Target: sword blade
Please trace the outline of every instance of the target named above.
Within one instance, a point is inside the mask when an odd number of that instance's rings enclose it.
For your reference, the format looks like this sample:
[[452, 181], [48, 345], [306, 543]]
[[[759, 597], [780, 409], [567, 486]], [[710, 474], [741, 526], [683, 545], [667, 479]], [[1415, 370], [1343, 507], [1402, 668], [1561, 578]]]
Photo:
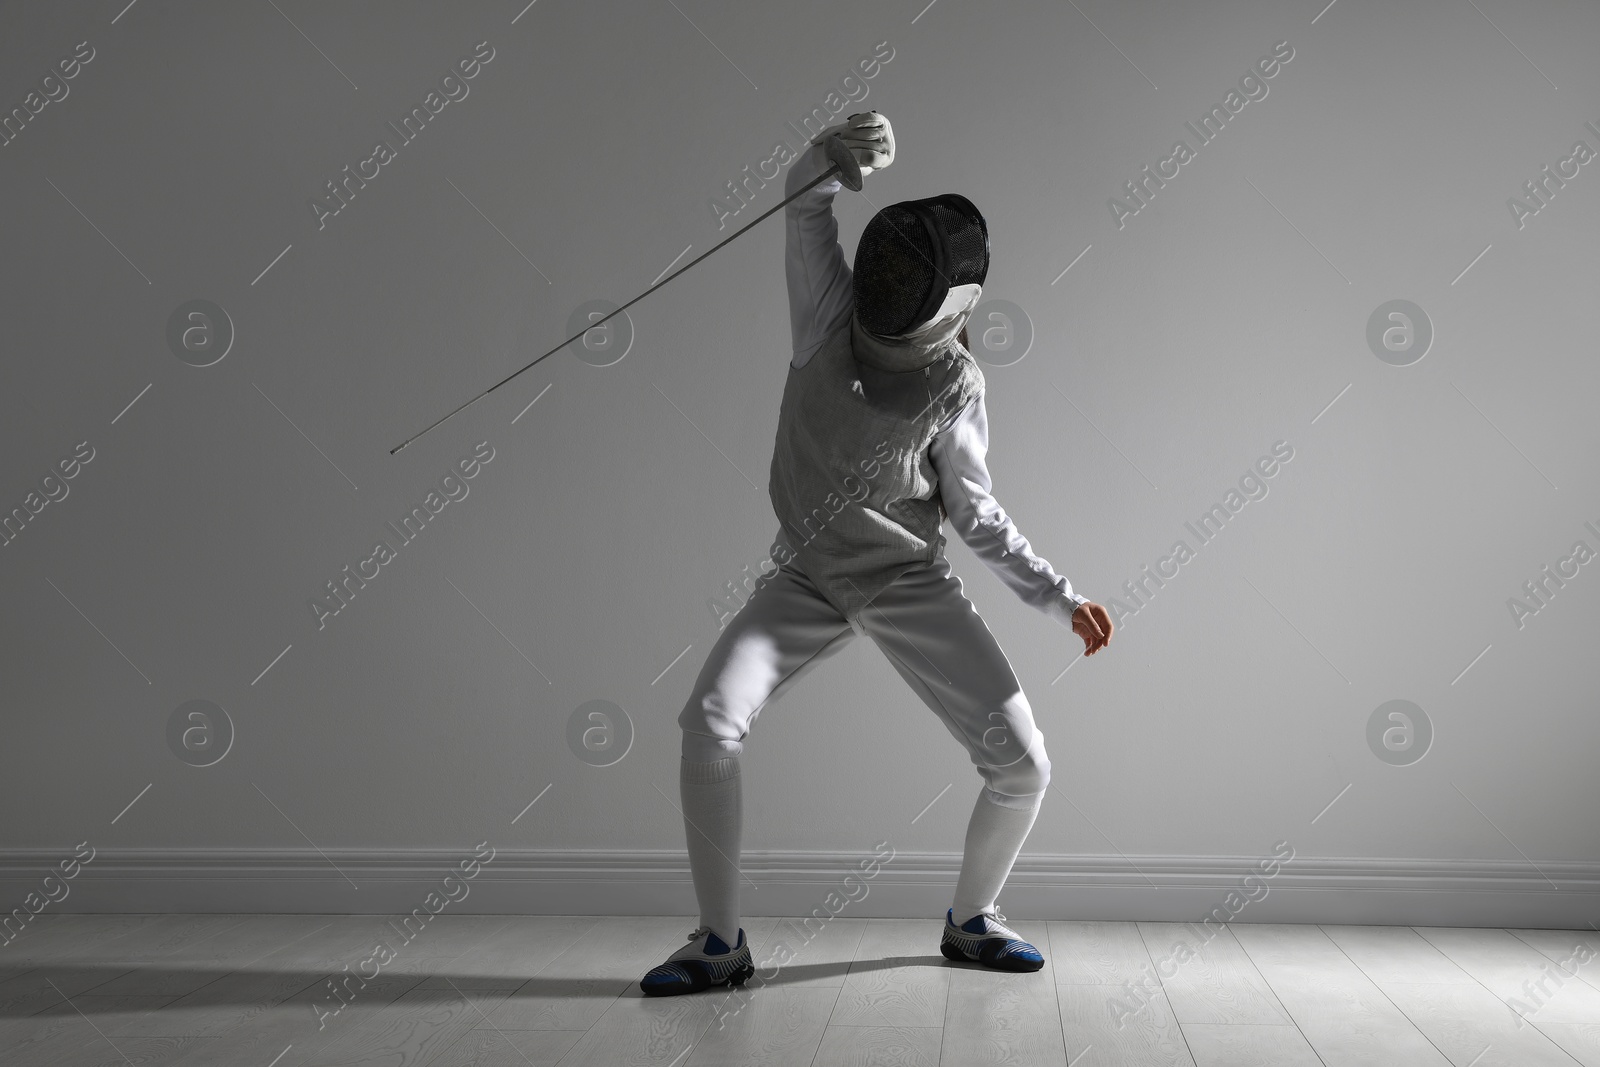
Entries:
[[841, 176], [840, 165], [834, 164], [803, 188], [766, 211], [704, 253], [652, 285], [640, 294], [551, 349], [520, 369], [458, 407], [417, 434], [407, 439], [390, 451], [391, 456], [466, 408], [584, 336], [589, 330], [599, 326], [664, 286], [818, 185]]

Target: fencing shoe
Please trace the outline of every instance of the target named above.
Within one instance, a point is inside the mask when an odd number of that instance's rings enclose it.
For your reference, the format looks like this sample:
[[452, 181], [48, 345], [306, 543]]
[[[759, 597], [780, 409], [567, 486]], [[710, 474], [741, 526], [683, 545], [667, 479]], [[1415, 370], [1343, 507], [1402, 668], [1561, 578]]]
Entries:
[[698, 992], [712, 986], [741, 985], [754, 974], [752, 957], [743, 929], [739, 929], [737, 946], [731, 948], [707, 926], [700, 926], [688, 936], [689, 943], [677, 950], [662, 964], [650, 970], [639, 983], [645, 995], [667, 996]]
[[954, 923], [953, 910], [948, 910], [940, 947], [943, 955], [950, 960], [976, 962], [1000, 970], [1020, 972], [1038, 971], [1043, 967], [1044, 958], [1037, 948], [1019, 937], [1017, 933], [1004, 924], [1004, 916], [997, 911], [980, 913], [958, 927]]

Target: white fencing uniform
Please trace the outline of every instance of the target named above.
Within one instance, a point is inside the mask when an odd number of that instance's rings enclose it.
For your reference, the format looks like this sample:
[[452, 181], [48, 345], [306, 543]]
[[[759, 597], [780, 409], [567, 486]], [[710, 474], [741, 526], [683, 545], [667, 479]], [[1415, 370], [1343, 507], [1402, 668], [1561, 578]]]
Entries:
[[[1038, 775], [1048, 764], [1025, 697], [1007, 660], [938, 550], [927, 563], [912, 564], [851, 619], [819, 589], [785, 545], [799, 538], [780, 527], [771, 559], [749, 601], [731, 620], [713, 647], [679, 719], [685, 759], [702, 763], [742, 752], [742, 742], [760, 710], [803, 673], [860, 632], [871, 636], [896, 668], [969, 751], [980, 770], [989, 765], [1003, 795], [1031, 794], [1045, 788]], [[1086, 601], [1032, 549], [993, 496], [986, 464], [987, 420], [981, 392], [934, 433], [924, 462], [936, 474], [936, 499], [963, 540], [1018, 597], [1070, 628], [1072, 611]], [[841, 184], [824, 182], [787, 207], [786, 266], [794, 346], [793, 369], [805, 368], [818, 351], [850, 326], [852, 307], [851, 272], [839, 243], [831, 203]], [[790, 167], [788, 193], [816, 177], [829, 164], [819, 147], [812, 146]], [[1039, 750], [1035, 756], [1020, 760], [1016, 745], [1024, 737]], [[862, 442], [863, 456], [871, 456], [875, 441]]]
[[[740, 809], [738, 757], [752, 725], [764, 707], [860, 633], [872, 638], [901, 676], [968, 752], [983, 782], [969, 832], [955, 921], [990, 907], [1038, 810], [1051, 771], [1042, 736], [1009, 662], [944, 559], [941, 512], [978, 557], [1020, 598], [1068, 627], [1083, 598], [1035, 552], [991, 494], [981, 374], [963, 348], [964, 366], [943, 360], [927, 372], [911, 371], [912, 384], [929, 383], [932, 425], [916, 439], [927, 444], [899, 470], [903, 488], [926, 498], [886, 509], [877, 497], [847, 501], [859, 512], [819, 514], [820, 552], [809, 555], [796, 541], [808, 535], [801, 520], [822, 500], [783, 500], [780, 490], [806, 481], [794, 457], [774, 453], [773, 490], [781, 527], [757, 587], [711, 648], [680, 717], [686, 830], [703, 919], [731, 944], [736, 940]], [[852, 273], [838, 242], [831, 202], [842, 186], [834, 180], [819, 185], [787, 207], [786, 267], [794, 347], [783, 420], [791, 422], [820, 407], [790, 396], [811, 359], [835, 360], [829, 388], [851, 388], [835, 371], [848, 362], [853, 312]], [[889, 527], [881, 562], [894, 573], [885, 583], [863, 574], [858, 559], [874, 520]], [[820, 147], [811, 147], [789, 168], [788, 194], [815, 178], [828, 164]], [[776, 448], [809, 447], [806, 434], [781, 429]], [[888, 378], [863, 367], [867, 388], [889, 393]], [[812, 429], [811, 441], [828, 441], [832, 428]], [[841, 461], [837, 477], [863, 473]], [[871, 456], [876, 441], [862, 440], [862, 456]], [[954, 386], [934, 397], [939, 380]], [[938, 405], [952, 394], [963, 403]]]

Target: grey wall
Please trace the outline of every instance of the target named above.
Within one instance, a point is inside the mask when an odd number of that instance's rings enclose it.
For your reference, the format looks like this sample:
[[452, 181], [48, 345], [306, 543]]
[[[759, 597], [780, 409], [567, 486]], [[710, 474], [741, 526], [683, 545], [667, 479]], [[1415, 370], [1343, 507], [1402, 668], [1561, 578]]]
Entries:
[[[1507, 201], [1583, 143], [1600, 152], [1600, 13], [1581, 3], [1016, 3], [571, 3], [8, 3], [0, 11], [0, 107], [18, 107], [81, 41], [94, 53], [1, 151], [4, 359], [0, 372], [0, 507], [24, 509], [1, 550], [4, 849], [33, 863], [87, 842], [116, 854], [295, 849], [335, 891], [346, 888], [319, 857], [496, 848], [633, 855], [681, 848], [675, 717], [719, 628], [708, 601], [765, 556], [775, 525], [764, 486], [788, 350], [781, 224], [774, 219], [631, 311], [632, 347], [618, 363], [560, 352], [395, 455], [388, 450], [559, 342], [580, 304], [623, 300], [779, 199], [779, 178], [720, 230], [712, 200], [879, 47], [865, 102], [893, 119], [900, 154], [863, 192], [873, 205], [959, 189], [988, 214], [995, 258], [985, 298], [1011, 302], [1032, 347], [986, 366], [996, 493], [1032, 542], [1083, 593], [1119, 611], [1123, 629], [1091, 664], [1070, 632], [1020, 604], [958, 543], [949, 557], [1025, 683], [1055, 763], [1055, 783], [1027, 850], [1033, 856], [1258, 857], [1287, 840], [1307, 860], [1498, 864], [1549, 893], [1595, 883], [1597, 564], [1582, 564], [1540, 607], [1522, 588], [1575, 550], [1600, 551], [1595, 284], [1600, 162], [1587, 165], [1520, 221]], [[745, 759], [750, 853], [955, 853], [977, 783], [966, 757], [868, 642], [858, 641], [760, 718]], [[575, 710], [598, 699], [623, 708], [634, 736], [621, 761], [593, 767], [568, 744]], [[1294, 55], [1205, 147], [1187, 129], [1283, 41]], [[410, 144], [389, 129], [482, 41], [494, 55]], [[1433, 341], [1383, 360], [1368, 342], [1368, 319], [1393, 299], [1421, 308]], [[1293, 454], [1204, 546], [1188, 528], [1281, 441]], [[411, 544], [389, 530], [481, 441], [485, 462]], [[1384, 761], [1368, 722], [1395, 699], [1420, 708], [1433, 737]], [[1197, 154], [1119, 226], [1110, 200], [1183, 138]], [[310, 601], [384, 539], [396, 554], [340, 611], [319, 621]], [[312, 201], [384, 139], [395, 158], [320, 227]], [[169, 341], [169, 321], [210, 300], [232, 325], [213, 325], [211, 356]], [[1143, 606], [1123, 589], [1182, 539], [1195, 553]], [[837, 202], [847, 250], [874, 209], [849, 192]], [[74, 478], [40, 482], [85, 441]], [[178, 723], [197, 699], [226, 713]]]

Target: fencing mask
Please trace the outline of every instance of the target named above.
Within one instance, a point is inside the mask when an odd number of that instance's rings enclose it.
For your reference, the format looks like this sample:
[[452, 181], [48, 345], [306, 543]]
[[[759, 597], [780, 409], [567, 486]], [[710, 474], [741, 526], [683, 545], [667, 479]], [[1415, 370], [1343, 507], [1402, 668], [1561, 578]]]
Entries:
[[853, 284], [856, 314], [863, 330], [884, 337], [898, 336], [932, 319], [953, 287], [984, 282], [989, 264], [989, 245], [986, 221], [970, 201], [954, 193], [899, 203], [881, 209], [866, 225], [855, 252]]

